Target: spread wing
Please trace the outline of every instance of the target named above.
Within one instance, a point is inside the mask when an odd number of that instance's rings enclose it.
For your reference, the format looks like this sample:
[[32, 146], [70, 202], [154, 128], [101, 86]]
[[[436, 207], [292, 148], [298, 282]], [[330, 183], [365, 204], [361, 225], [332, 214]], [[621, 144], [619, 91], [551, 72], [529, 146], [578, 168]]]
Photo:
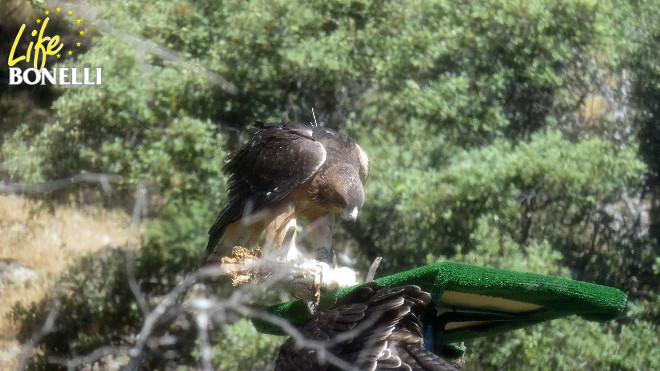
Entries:
[[[374, 284], [367, 284], [356, 290], [345, 304], [339, 304], [318, 314], [299, 330], [306, 338], [328, 342], [328, 352], [342, 361], [361, 370], [457, 370], [454, 365], [425, 349], [420, 319], [431, 299], [429, 294], [414, 286], [405, 286], [392, 288], [378, 287]], [[339, 365], [322, 360], [322, 352], [302, 344], [296, 344], [292, 337], [281, 346], [275, 370], [337, 370]]]
[[[311, 126], [296, 124], [280, 124], [258, 123], [260, 129], [251, 140], [238, 150], [230, 155], [228, 161], [222, 171], [229, 175], [227, 204], [209, 231], [210, 238], [206, 249], [205, 256], [209, 255], [216, 246], [228, 225], [253, 212], [261, 210], [289, 194], [292, 190], [312, 177], [326, 160], [326, 152], [322, 144], [312, 138]], [[224, 255], [230, 252], [220, 252]]]

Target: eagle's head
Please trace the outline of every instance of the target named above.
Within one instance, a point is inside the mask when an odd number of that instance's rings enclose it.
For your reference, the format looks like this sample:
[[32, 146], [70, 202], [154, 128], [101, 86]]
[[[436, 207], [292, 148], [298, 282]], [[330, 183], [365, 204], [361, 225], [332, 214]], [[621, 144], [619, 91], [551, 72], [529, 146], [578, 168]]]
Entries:
[[320, 174], [323, 181], [315, 195], [315, 201], [319, 204], [326, 205], [343, 219], [354, 221], [357, 217], [358, 211], [364, 206], [364, 187], [358, 172], [353, 166], [343, 163], [333, 165], [327, 169], [326, 174]]
[[364, 206], [364, 186], [369, 174], [369, 160], [366, 152], [351, 138], [347, 135], [339, 133], [329, 128], [316, 126], [310, 129], [314, 140], [322, 144], [326, 156], [323, 163], [318, 172], [313, 178], [310, 190], [315, 203], [328, 211], [338, 215], [345, 220], [355, 220], [359, 210]]
[[338, 204], [340, 207], [341, 211], [340, 215], [342, 219], [349, 221], [355, 221], [359, 211], [364, 205], [364, 187], [358, 176], [355, 173], [346, 179], [351, 179], [347, 182], [342, 184], [342, 186], [339, 190], [339, 200]]
[[357, 217], [358, 212], [362, 207], [364, 203], [364, 184], [366, 183], [369, 173], [369, 161], [366, 152], [356, 143], [354, 143], [356, 151], [358, 162], [351, 165], [343, 164], [338, 171], [343, 172], [345, 181], [342, 185], [341, 190], [341, 215], [342, 219], [350, 221], [355, 221]]

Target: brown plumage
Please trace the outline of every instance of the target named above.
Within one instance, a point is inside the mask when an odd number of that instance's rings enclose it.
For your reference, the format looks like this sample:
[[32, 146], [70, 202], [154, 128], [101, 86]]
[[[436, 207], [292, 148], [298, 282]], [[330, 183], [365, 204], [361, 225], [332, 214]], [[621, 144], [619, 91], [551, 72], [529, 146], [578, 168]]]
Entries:
[[289, 261], [298, 257], [295, 242], [296, 219], [301, 217], [308, 220], [314, 248], [331, 247], [332, 227], [336, 215], [340, 215], [355, 218], [364, 201], [363, 187], [368, 175], [369, 167], [367, 155], [353, 139], [328, 128], [303, 124], [291, 124], [284, 121], [280, 123], [256, 123], [259, 130], [251, 140], [231, 155], [223, 170], [230, 177], [228, 187], [228, 202], [209, 232], [209, 238], [202, 264], [219, 263], [223, 257], [230, 255], [234, 246], [255, 247], [262, 232], [266, 231], [266, 249], [276, 250]]
[[421, 320], [431, 299], [431, 295], [412, 285], [391, 288], [380, 286], [373, 282], [360, 287], [342, 301], [331, 308], [320, 312], [300, 328], [300, 333], [308, 339], [327, 342], [326, 351], [345, 364], [333, 363], [318, 350], [303, 344], [297, 344], [293, 338], [288, 339], [281, 347], [276, 363], [275, 371], [313, 370], [318, 371], [345, 369], [340, 366], [349, 365], [359, 370], [457, 370], [456, 366], [433, 353], [425, 348]]

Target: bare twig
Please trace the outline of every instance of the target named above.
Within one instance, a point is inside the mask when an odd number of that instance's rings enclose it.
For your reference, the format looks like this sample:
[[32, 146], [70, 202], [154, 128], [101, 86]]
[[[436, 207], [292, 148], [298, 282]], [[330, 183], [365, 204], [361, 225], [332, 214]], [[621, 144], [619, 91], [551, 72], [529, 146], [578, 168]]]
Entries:
[[120, 183], [121, 177], [115, 174], [95, 173], [82, 173], [48, 182], [32, 184], [20, 183], [16, 183], [10, 184], [0, 183], [0, 193], [32, 194], [41, 193], [47, 193], [81, 183], [99, 183], [105, 192], [111, 192], [111, 183]]
[[212, 309], [212, 303], [210, 300], [203, 298], [196, 298], [190, 301], [191, 307], [197, 311], [196, 320], [198, 335], [200, 342], [200, 357], [203, 370], [208, 371], [212, 370], [211, 357], [212, 351], [209, 339], [209, 313]]
[[[329, 352], [329, 348], [341, 342], [345, 341], [370, 328], [374, 324], [366, 320], [352, 330], [338, 335], [327, 341], [312, 340], [305, 337], [287, 320], [254, 307], [249, 304], [251, 297], [244, 287], [238, 288], [226, 299], [215, 297], [196, 297], [188, 300], [182, 304], [176, 304], [178, 298], [182, 296], [188, 289], [202, 279], [224, 275], [229, 272], [219, 266], [212, 266], [203, 268], [190, 274], [184, 278], [180, 284], [163, 297], [159, 304], [146, 317], [141, 330], [137, 337], [137, 342], [128, 352], [130, 360], [126, 370], [137, 370], [145, 359], [148, 340], [152, 337], [157, 324], [167, 317], [168, 310], [185, 308], [194, 311], [200, 340], [202, 368], [207, 369], [212, 369], [210, 354], [211, 348], [208, 333], [208, 327], [211, 321], [219, 321], [224, 324], [226, 320], [225, 313], [232, 312], [244, 318], [256, 318], [281, 328], [284, 333], [294, 338], [295, 343], [299, 346], [315, 350], [319, 354], [319, 359], [342, 369], [349, 370], [357, 370], [357, 368]], [[280, 284], [281, 276], [276, 279], [270, 279], [260, 284], [269, 287]]]
[[348, 340], [363, 332], [373, 325], [375, 320], [366, 320], [362, 323], [351, 330], [340, 334], [326, 341], [321, 341], [307, 338], [295, 327], [285, 319], [249, 306], [237, 306], [235, 309], [238, 313], [247, 318], [255, 318], [279, 327], [283, 332], [292, 337], [298, 346], [315, 350], [320, 361], [325, 361], [344, 370], [359, 371], [359, 368], [347, 362], [328, 351], [329, 348], [337, 344]]
[[55, 329], [55, 321], [59, 313], [59, 309], [58, 305], [54, 305], [51, 309], [44, 323], [40, 329], [34, 333], [28, 341], [21, 346], [21, 347], [17, 368], [18, 371], [26, 370], [28, 359], [31, 357], [34, 350], [41, 340]]
[[48, 362], [65, 366], [70, 370], [78, 370], [81, 366], [90, 365], [104, 357], [128, 354], [129, 347], [121, 346], [105, 346], [98, 348], [86, 355], [75, 357], [71, 359], [67, 359], [59, 357], [48, 357]]
[[[372, 326], [375, 319], [365, 320], [352, 330], [338, 335], [326, 341], [308, 339], [294, 326], [289, 321], [251, 305], [252, 298], [247, 286], [239, 287], [227, 298], [195, 296], [181, 302], [181, 298], [195, 285], [205, 279], [226, 275], [228, 271], [219, 266], [213, 266], [200, 269], [184, 277], [180, 283], [164, 296], [156, 307], [146, 313], [143, 325], [133, 347], [123, 346], [103, 346], [86, 355], [67, 359], [56, 357], [49, 357], [47, 361], [65, 366], [71, 370], [79, 369], [83, 366], [92, 364], [107, 356], [128, 355], [129, 361], [126, 370], [138, 370], [146, 357], [148, 344], [166, 344], [167, 340], [153, 342], [156, 337], [154, 332], [160, 324], [170, 323], [176, 317], [186, 312], [191, 312], [194, 316], [200, 343], [200, 355], [201, 369], [212, 370], [212, 346], [209, 334], [211, 322], [227, 324], [227, 313], [234, 313], [243, 318], [257, 319], [279, 327], [286, 334], [292, 337], [297, 346], [314, 350], [320, 360], [343, 370], [357, 370], [358, 368], [348, 363], [330, 352], [331, 347], [354, 337], [367, 330]], [[24, 370], [33, 350], [43, 337], [54, 330], [57, 311], [56, 305], [51, 311], [46, 322], [39, 331], [34, 334], [31, 340], [24, 344], [18, 370]], [[268, 288], [282, 284], [281, 279], [288, 279], [288, 274], [277, 272], [259, 285]]]
[[129, 287], [142, 311], [145, 316], [149, 313], [150, 310], [146, 300], [138, 285], [135, 274], [135, 250], [138, 245], [140, 223], [147, 207], [147, 192], [144, 180], [139, 184], [136, 196], [136, 201], [133, 209], [130, 226], [130, 239], [126, 251], [126, 267]]
[[200, 279], [205, 278], [218, 276], [224, 273], [222, 269], [218, 267], [208, 267], [196, 271], [185, 277], [181, 283], [180, 283], [166, 295], [162, 299], [158, 305], [145, 317], [144, 323], [140, 332], [137, 336], [137, 343], [131, 349], [129, 353], [131, 357], [126, 370], [137, 370], [146, 356], [145, 349], [147, 342], [160, 319], [166, 312], [186, 290]]

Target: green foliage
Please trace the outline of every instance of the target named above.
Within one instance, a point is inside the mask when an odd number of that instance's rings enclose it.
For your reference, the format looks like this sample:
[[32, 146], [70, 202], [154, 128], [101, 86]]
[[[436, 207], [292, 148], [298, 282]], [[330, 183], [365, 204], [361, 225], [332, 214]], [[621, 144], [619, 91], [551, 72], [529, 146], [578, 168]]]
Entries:
[[[531, 328], [492, 338], [476, 340], [471, 346], [483, 350], [484, 358], [477, 359], [468, 345], [468, 364], [481, 365], [475, 369], [515, 369], [526, 368], [537, 369], [570, 370], [580, 369], [593, 370], [611, 369], [624, 370], [656, 369], [660, 365], [659, 360], [660, 352], [652, 339], [657, 336], [659, 329], [657, 323], [640, 320], [633, 315], [626, 323], [595, 323], [576, 318], [570, 318], [545, 323]], [[656, 305], [646, 302], [645, 306], [649, 308]], [[630, 310], [627, 317], [631, 317]]]
[[660, 45], [660, 26], [653, 20], [660, 16], [660, 7], [657, 3], [650, 6], [644, 3], [645, 7], [640, 27], [646, 26], [647, 36], [641, 40], [633, 55], [628, 61], [629, 67], [634, 69], [636, 73], [633, 79], [632, 94], [632, 100], [638, 110], [635, 118], [638, 126], [638, 135], [640, 142], [640, 152], [649, 169], [646, 189], [652, 196], [653, 201], [651, 205], [650, 215], [651, 219], [650, 236], [655, 239], [656, 243], [660, 244], [660, 191], [660, 138], [660, 54], [658, 46]]
[[[199, 87], [207, 84], [201, 75], [164, 65], [149, 56], [147, 65], [143, 55], [136, 55], [134, 46], [108, 36], [99, 36], [93, 53], [85, 53], [74, 61], [67, 61], [67, 67], [103, 66], [103, 86], [86, 89], [66, 89], [53, 106], [58, 118], [47, 123], [40, 131], [31, 135], [17, 131], [18, 135], [29, 143], [20, 143], [19, 139], [4, 142], [2, 146], [3, 157], [11, 177], [17, 180], [34, 180], [36, 169], [23, 167], [18, 172], [12, 164], [29, 161], [40, 165], [38, 170], [46, 180], [70, 175], [80, 172], [107, 172], [123, 175], [123, 184], [130, 186], [145, 181], [158, 193], [162, 193], [167, 201], [181, 197], [196, 198], [211, 195], [217, 198], [220, 193], [216, 184], [224, 156], [222, 136], [217, 133], [211, 119], [214, 109], [207, 90]], [[199, 106], [203, 100], [207, 102], [206, 107]], [[29, 145], [30, 151], [20, 149]], [[124, 187], [127, 192], [133, 187]]]
[[257, 332], [250, 321], [243, 319], [230, 326], [225, 327], [218, 335], [214, 349], [216, 368], [223, 370], [256, 370], [273, 369], [272, 361], [276, 358], [279, 347], [285, 338], [281, 336], [266, 335]]
[[[498, 240], [505, 239], [522, 251], [527, 245], [548, 242], [563, 255], [569, 268], [589, 267], [589, 262], [575, 260], [590, 254], [608, 254], [617, 249], [634, 221], [622, 221], [627, 224], [615, 231], [608, 225], [617, 215], [616, 208], [626, 189], [637, 187], [645, 167], [636, 157], [635, 147], [615, 148], [612, 144], [596, 138], [575, 143], [567, 140], [556, 129], [533, 134], [528, 142], [520, 142], [516, 145], [501, 140], [475, 150], [462, 152], [452, 158], [448, 165], [440, 171], [421, 173], [417, 176], [406, 177], [406, 171], [389, 175], [398, 179], [389, 182], [397, 185], [392, 196], [392, 190], [377, 189], [384, 199], [397, 199], [396, 211], [402, 215], [394, 220], [398, 225], [388, 233], [379, 234], [375, 237], [377, 245], [390, 247], [385, 255], [392, 259], [407, 259], [403, 261], [394, 260], [394, 265], [422, 263], [423, 256], [410, 254], [411, 249], [421, 248], [437, 257], [445, 256], [457, 258], [483, 243], [497, 261], [501, 257], [489, 236], [484, 242], [477, 232], [478, 228], [493, 228]], [[595, 229], [608, 228], [613, 235], [596, 253], [585, 236], [592, 237]], [[415, 225], [414, 231], [407, 227], [400, 224]], [[646, 265], [647, 260], [636, 264]]]
[[42, 169], [44, 157], [42, 153], [39, 153], [42, 149], [36, 146], [32, 146], [25, 142], [24, 138], [34, 136], [33, 131], [28, 128], [27, 125], [22, 125], [12, 133], [3, 134], [3, 143], [0, 149], [0, 158], [5, 159], [2, 164], [5, 172], [12, 178], [23, 179], [28, 182], [38, 182], [43, 181]]
[[206, 245], [208, 238], [205, 233], [199, 233], [207, 227], [208, 221], [215, 217], [219, 207], [218, 203], [192, 200], [186, 202], [178, 201], [172, 202], [164, 207], [159, 215], [158, 219], [151, 222], [145, 232], [145, 239], [147, 244], [163, 246], [183, 245], [192, 251], [197, 251], [201, 258], [201, 247]]

